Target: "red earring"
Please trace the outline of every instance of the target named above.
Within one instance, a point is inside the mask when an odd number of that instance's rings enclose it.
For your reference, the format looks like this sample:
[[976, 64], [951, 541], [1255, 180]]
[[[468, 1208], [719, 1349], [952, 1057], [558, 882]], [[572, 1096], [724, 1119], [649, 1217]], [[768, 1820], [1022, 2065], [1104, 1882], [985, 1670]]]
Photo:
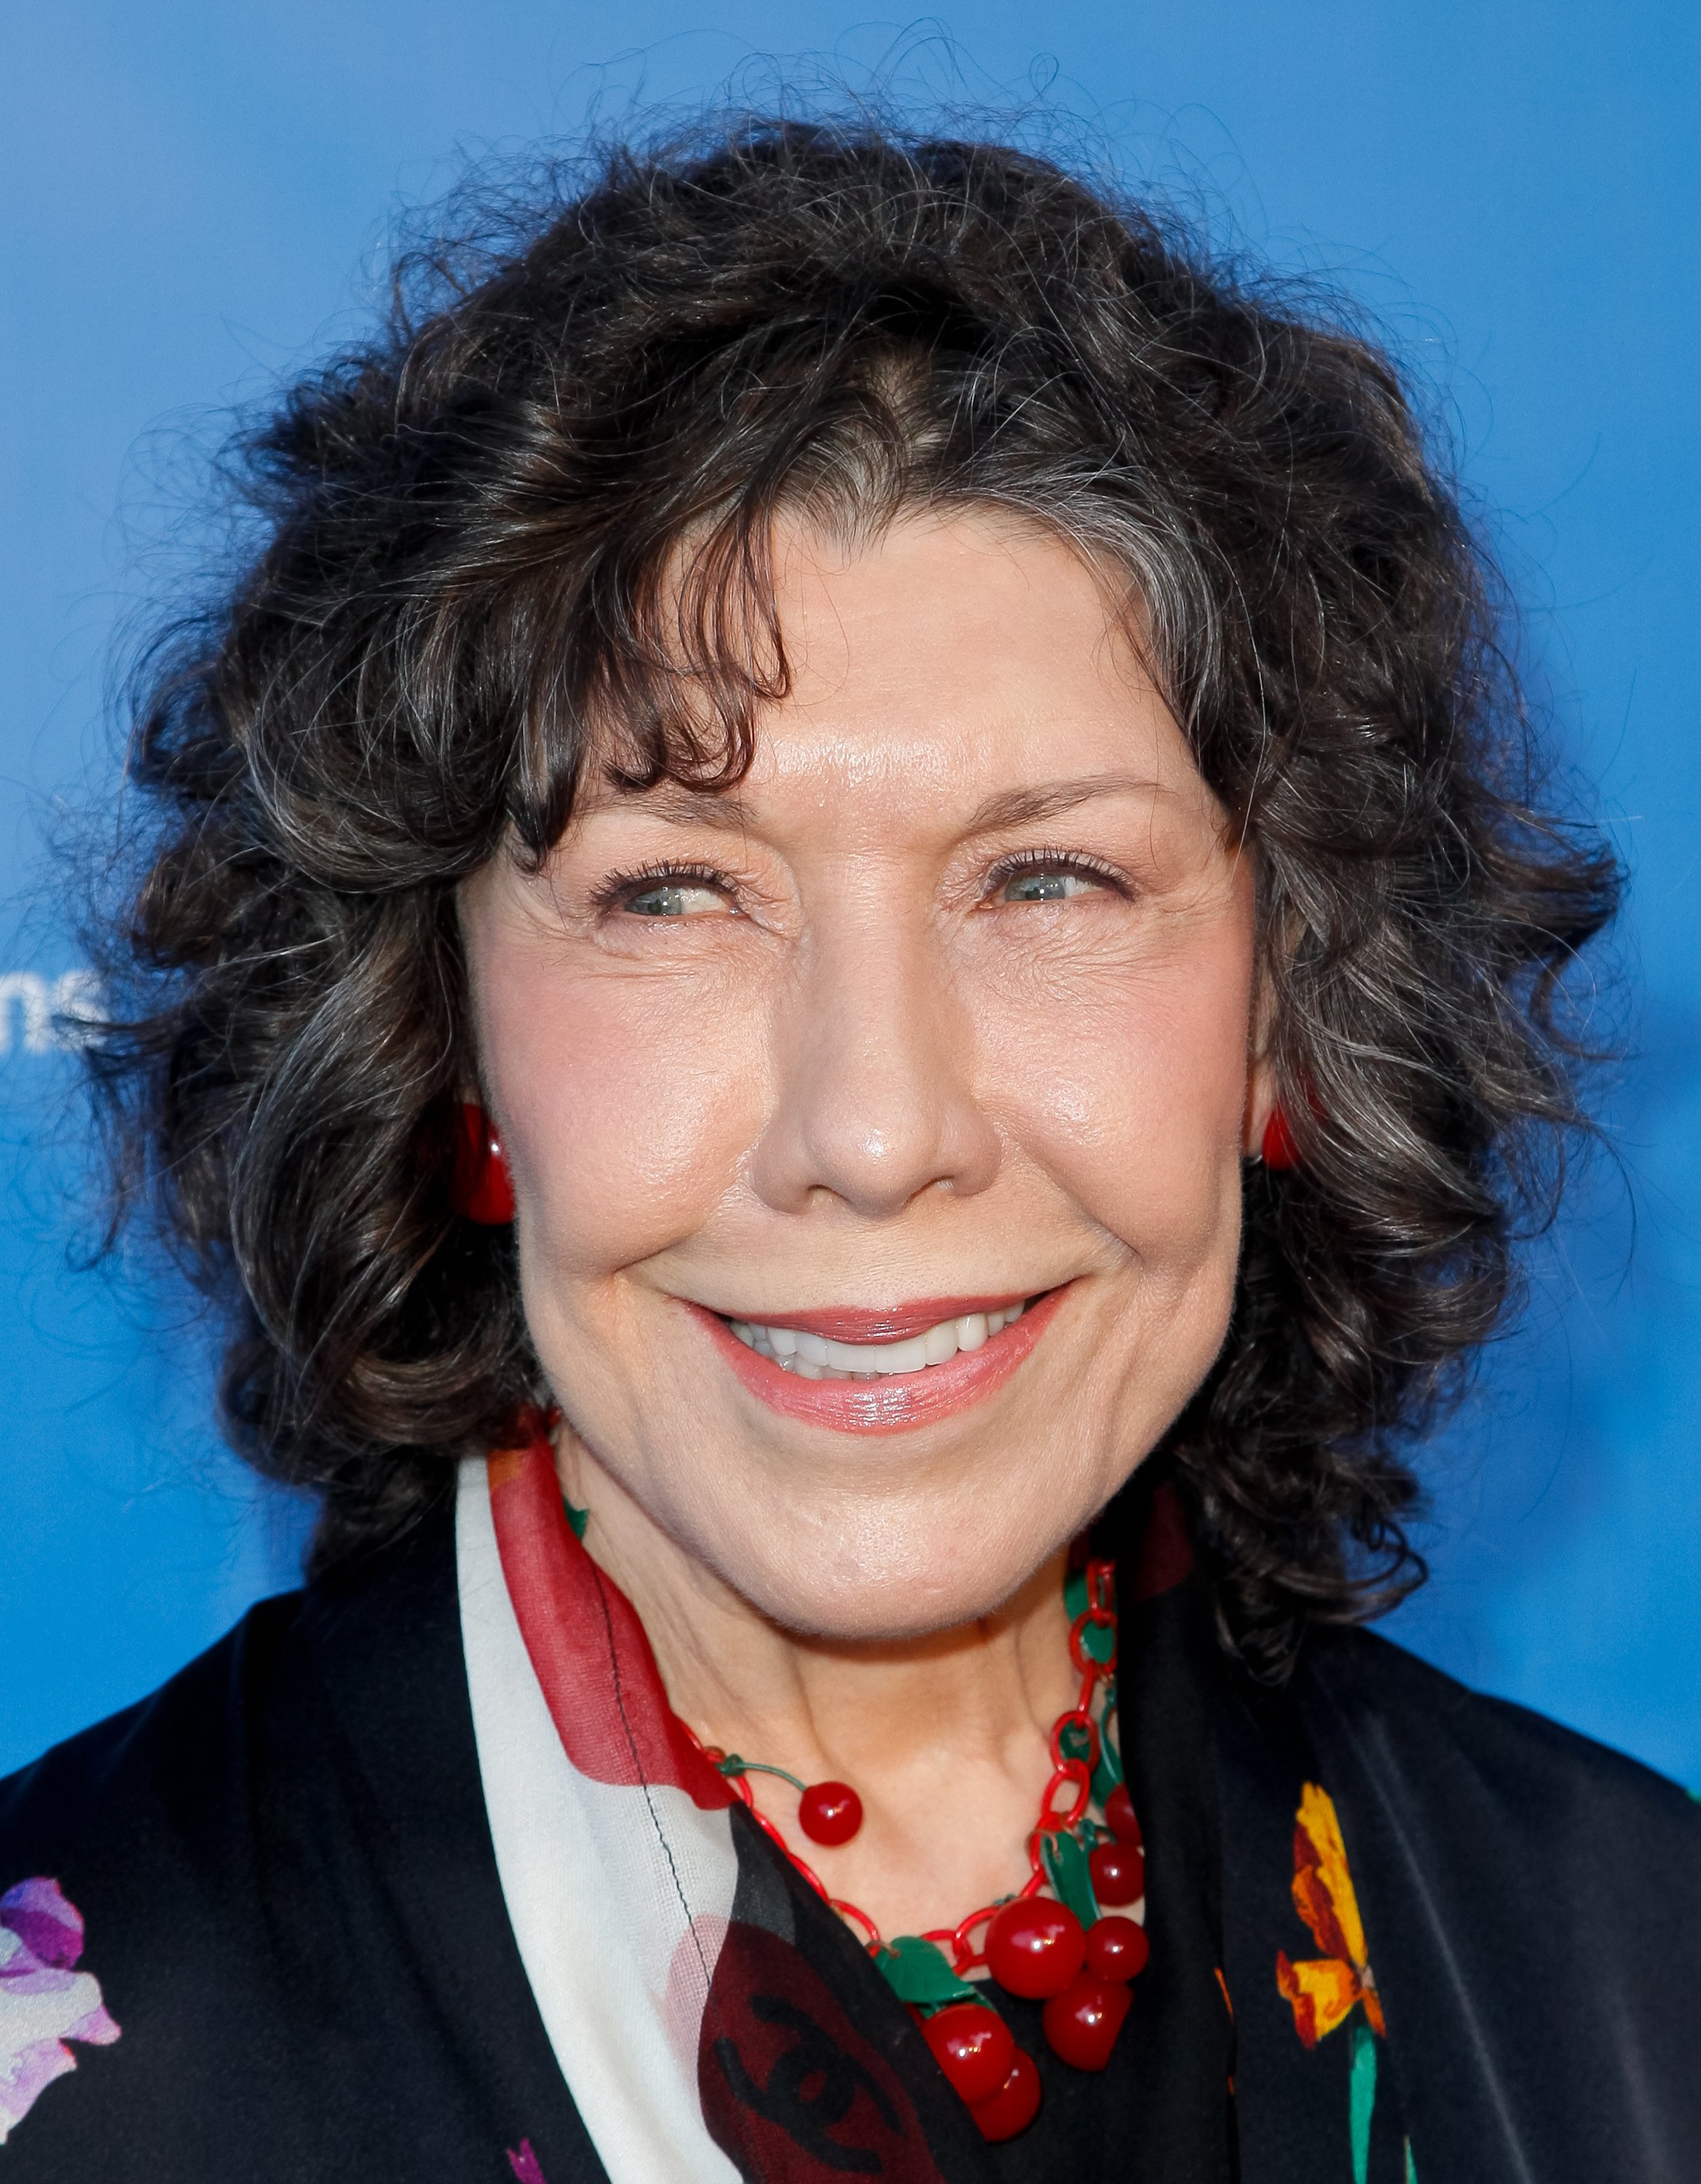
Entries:
[[1269, 1170], [1290, 1171], [1297, 1167], [1300, 1162], [1299, 1150], [1282, 1107], [1279, 1104], [1271, 1111], [1263, 1132], [1261, 1150], [1263, 1163]]
[[511, 1178], [492, 1118], [479, 1105], [461, 1102], [456, 1112], [450, 1198], [455, 1212], [482, 1225], [503, 1226], [515, 1219], [516, 1205]]

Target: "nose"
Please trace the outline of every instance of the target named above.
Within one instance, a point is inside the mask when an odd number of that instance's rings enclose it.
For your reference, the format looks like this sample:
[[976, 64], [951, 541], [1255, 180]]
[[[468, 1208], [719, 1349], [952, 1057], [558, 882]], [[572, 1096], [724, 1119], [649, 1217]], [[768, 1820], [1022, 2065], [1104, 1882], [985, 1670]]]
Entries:
[[847, 929], [813, 930], [800, 946], [797, 973], [773, 1022], [775, 1098], [753, 1155], [750, 1179], [760, 1197], [778, 1211], [803, 1212], [826, 1194], [865, 1217], [890, 1217], [929, 1189], [967, 1196], [987, 1187], [998, 1170], [999, 1134], [974, 1093], [973, 1026], [930, 934], [878, 920]]

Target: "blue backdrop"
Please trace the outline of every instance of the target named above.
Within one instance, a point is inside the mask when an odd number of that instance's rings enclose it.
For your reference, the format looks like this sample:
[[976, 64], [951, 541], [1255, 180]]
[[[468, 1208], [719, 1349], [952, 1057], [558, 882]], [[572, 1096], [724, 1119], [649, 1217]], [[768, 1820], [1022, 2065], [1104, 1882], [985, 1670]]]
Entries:
[[1466, 1412], [1426, 1460], [1436, 1495], [1436, 1584], [1393, 1627], [1442, 1665], [1620, 1745], [1701, 1788], [1701, 1100], [1694, 649], [1701, 516], [1696, 11], [1686, 5], [1273, 0], [1079, 0], [1067, 11], [976, 0], [922, 25], [873, 24], [832, 4], [409, 0], [12, 2], [0, 15], [5, 523], [0, 535], [0, 1770], [146, 1690], [220, 1631], [255, 1595], [293, 1582], [302, 1513], [248, 1486], [209, 1430], [206, 1343], [180, 1296], [140, 1266], [80, 1273], [69, 1256], [87, 1232], [72, 1057], [54, 1045], [49, 1012], [81, 968], [48, 886], [43, 850], [66, 799], [112, 790], [103, 675], [114, 632], [205, 541], [181, 504], [189, 447], [217, 436], [218, 414], [358, 324], [388, 218], [449, 181], [458, 161], [646, 103], [691, 103], [765, 56], [821, 55], [854, 81], [882, 67], [902, 99], [1049, 100], [1123, 163], [1286, 265], [1330, 276], [1362, 303], [1432, 386], [1470, 487], [1513, 571], [1567, 752], [1588, 778], [1636, 877], [1611, 1015], [1628, 1047], [1607, 1101], [1614, 1148], [1535, 1267], [1531, 1312], [1491, 1357]]

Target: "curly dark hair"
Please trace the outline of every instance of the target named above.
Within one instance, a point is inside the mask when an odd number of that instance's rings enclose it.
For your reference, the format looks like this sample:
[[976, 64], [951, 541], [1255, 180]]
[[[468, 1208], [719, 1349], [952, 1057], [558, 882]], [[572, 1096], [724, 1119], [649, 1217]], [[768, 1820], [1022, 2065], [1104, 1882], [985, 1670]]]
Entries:
[[1518, 1236], [1555, 1205], [1582, 1050], [1566, 1030], [1566, 967], [1615, 910], [1620, 873], [1598, 836], [1542, 811], [1496, 582], [1391, 361], [1341, 319], [1212, 257], [1182, 226], [1019, 150], [851, 124], [739, 120], [660, 148], [537, 166], [399, 257], [383, 330], [292, 385], [235, 450], [258, 542], [214, 606], [159, 639], [143, 665], [129, 775], [147, 812], [145, 851], [107, 966], [130, 998], [88, 1050], [129, 1206], [147, 1198], [201, 1281], [231, 1312], [221, 1397], [234, 1444], [263, 1471], [323, 1497], [315, 1562], [329, 1568], [404, 1529], [539, 1390], [509, 1237], [454, 1215], [441, 1149], [449, 1106], [475, 1073], [455, 890], [507, 841], [539, 859], [566, 826], [582, 767], [608, 763], [627, 783], [731, 784], [748, 762], [757, 710], [787, 689], [767, 558], [778, 513], [877, 526], [904, 507], [987, 505], [1053, 531], [1125, 578], [1141, 644], [1207, 779], [1255, 847], [1278, 1078], [1302, 1157], [1291, 1173], [1250, 1172], [1237, 1296], [1224, 1350], [1163, 1449], [1191, 1502], [1230, 1645], [1259, 1674], [1280, 1674], [1306, 1624], [1374, 1613], [1421, 1574], [1405, 1529], [1419, 1491], [1402, 1450], [1507, 1307]]

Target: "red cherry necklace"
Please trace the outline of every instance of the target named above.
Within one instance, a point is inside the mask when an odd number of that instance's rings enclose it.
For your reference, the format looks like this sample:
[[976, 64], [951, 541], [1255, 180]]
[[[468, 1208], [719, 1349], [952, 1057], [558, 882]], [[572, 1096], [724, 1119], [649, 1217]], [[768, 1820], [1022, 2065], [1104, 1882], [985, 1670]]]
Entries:
[[[1101, 1730], [1115, 1709], [1116, 1624], [1113, 1564], [1093, 1560], [1067, 1581], [1071, 1658], [1082, 1677], [1075, 1703], [1054, 1723], [1049, 1742], [1054, 1765], [1028, 1846], [1031, 1875], [1018, 1895], [976, 1910], [955, 1927], [884, 1940], [866, 1912], [832, 1895], [756, 1805], [748, 1777], [772, 1774], [799, 1791], [799, 1825], [811, 1841], [833, 1847], [851, 1841], [862, 1825], [862, 1802], [851, 1786], [834, 1780], [808, 1786], [785, 1770], [706, 1747], [705, 1752], [761, 1826], [813, 1888], [860, 1934], [885, 1977], [917, 2017], [928, 2045], [988, 2141], [1007, 2140], [1028, 2127], [1040, 2104], [1040, 2072], [969, 1973], [984, 1968], [1008, 1993], [1042, 2002], [1046, 2041], [1065, 2062], [1085, 2070], [1105, 2069], [1130, 2003], [1127, 1984], [1145, 1965], [1149, 1948], [1143, 1925], [1111, 1908], [1136, 1903], [1145, 1892], [1141, 1835], [1115, 1747]], [[1096, 1798], [1105, 1817], [1102, 1825], [1089, 1816]]]
[[860, 1830], [863, 1816], [862, 1802], [850, 1785], [828, 1780], [810, 1786], [784, 1769], [705, 1747], [721, 1773], [739, 1786], [739, 1795], [760, 1821], [761, 1818], [747, 1789], [741, 1786], [745, 1776], [756, 1772], [772, 1775], [787, 1782], [800, 1793], [799, 1820], [803, 1831], [813, 1841], [828, 1847], [841, 1845], [851, 1840]]

